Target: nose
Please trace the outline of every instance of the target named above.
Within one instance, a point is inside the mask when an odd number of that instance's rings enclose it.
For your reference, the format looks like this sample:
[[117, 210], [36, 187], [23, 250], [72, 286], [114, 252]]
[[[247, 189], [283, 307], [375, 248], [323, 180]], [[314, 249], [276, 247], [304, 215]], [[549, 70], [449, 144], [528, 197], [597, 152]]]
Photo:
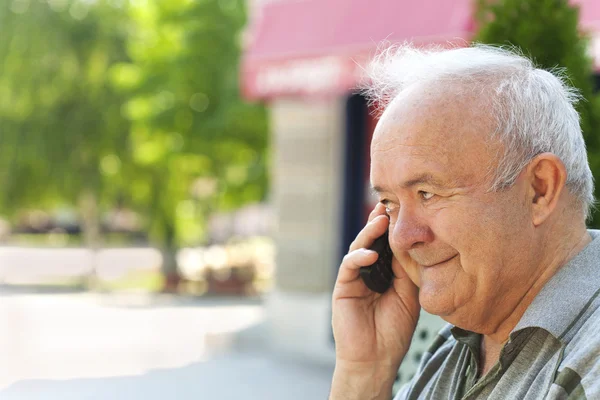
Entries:
[[405, 251], [420, 247], [433, 241], [434, 237], [433, 232], [426, 222], [407, 207], [401, 207], [396, 220], [391, 231], [391, 240], [400, 250]]

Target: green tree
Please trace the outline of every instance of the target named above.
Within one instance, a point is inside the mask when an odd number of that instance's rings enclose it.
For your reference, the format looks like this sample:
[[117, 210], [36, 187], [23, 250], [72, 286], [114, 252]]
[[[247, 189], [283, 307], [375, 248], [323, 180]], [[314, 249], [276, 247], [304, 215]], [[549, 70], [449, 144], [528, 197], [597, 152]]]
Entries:
[[[130, 172], [130, 202], [148, 216], [152, 240], [163, 250], [163, 270], [171, 288], [177, 281], [175, 251], [183, 243], [197, 241], [202, 235], [203, 220], [214, 210], [232, 209], [245, 203], [264, 200], [267, 186], [267, 134], [265, 108], [258, 104], [248, 104], [239, 99], [238, 68], [240, 49], [240, 34], [245, 22], [244, 2], [236, 0], [208, 0], [192, 2], [185, 0], [157, 0], [152, 2], [132, 2], [129, 12], [133, 23], [128, 48], [132, 62], [114, 67], [115, 86], [123, 89], [130, 97], [124, 108], [125, 114], [132, 124], [130, 145], [134, 167]], [[123, 76], [130, 76], [124, 83]]]
[[79, 205], [83, 224], [89, 244], [97, 246], [99, 225], [99, 200], [111, 200], [104, 195], [109, 194], [114, 172], [125, 152], [129, 127], [120, 110], [124, 98], [108, 86], [108, 69], [114, 63], [128, 60], [125, 52], [126, 24], [123, 10], [112, 1], [50, 0], [46, 1], [10, 0], [0, 2], [0, 66], [0, 184], [3, 189], [0, 195], [0, 209], [9, 214], [19, 208], [32, 207], [50, 207], [60, 203]]
[[[594, 93], [593, 74], [593, 64], [588, 52], [588, 37], [578, 28], [579, 16], [579, 8], [566, 0], [478, 0], [477, 18], [480, 28], [474, 40], [482, 43], [518, 46], [526, 54], [532, 57], [539, 66], [546, 69], [561, 67], [565, 69], [573, 86], [579, 89], [585, 100], [578, 104], [578, 110], [581, 116], [581, 124], [588, 149], [590, 165], [595, 176], [600, 176], [600, 139], [598, 132], [600, 125], [600, 113], [598, 96]], [[591, 226], [600, 226], [600, 216], [595, 212]], [[600, 197], [600, 188], [596, 186], [596, 198]]]
[[177, 283], [176, 249], [183, 244], [202, 241], [205, 217], [214, 211], [233, 209], [246, 203], [264, 200], [267, 190], [267, 132], [265, 108], [260, 104], [249, 104], [240, 99], [238, 76], [241, 31], [246, 20], [244, 4], [241, 0], [165, 0], [143, 1], [106, 0], [11, 0], [0, 3], [0, 108], [0, 186], [0, 211], [8, 214], [24, 207], [51, 207], [59, 203], [80, 204], [87, 231], [97, 232], [99, 209], [119, 203], [133, 208], [144, 216], [153, 244], [162, 249], [164, 256], [163, 270], [169, 284]]

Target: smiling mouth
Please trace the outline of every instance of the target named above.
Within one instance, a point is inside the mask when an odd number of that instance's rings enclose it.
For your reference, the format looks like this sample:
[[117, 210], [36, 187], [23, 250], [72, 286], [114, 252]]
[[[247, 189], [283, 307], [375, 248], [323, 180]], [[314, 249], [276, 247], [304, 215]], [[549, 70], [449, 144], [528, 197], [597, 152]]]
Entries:
[[423, 265], [424, 268], [429, 268], [439, 266], [450, 261], [458, 256], [458, 254], [455, 255], [445, 260], [441, 261], [440, 262], [429, 265]]

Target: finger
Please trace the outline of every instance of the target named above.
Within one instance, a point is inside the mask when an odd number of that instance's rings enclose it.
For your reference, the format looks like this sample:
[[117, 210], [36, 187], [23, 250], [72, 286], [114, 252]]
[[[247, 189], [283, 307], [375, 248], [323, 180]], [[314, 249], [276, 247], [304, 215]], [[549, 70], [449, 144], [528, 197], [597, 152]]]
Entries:
[[360, 248], [368, 248], [373, 242], [376, 239], [385, 233], [389, 224], [389, 219], [386, 214], [377, 216], [362, 229], [356, 237], [350, 246], [349, 251], [350, 252]]
[[368, 222], [370, 222], [376, 217], [380, 215], [385, 215], [386, 213], [386, 207], [381, 203], [377, 203], [377, 204], [374, 208], [369, 215], [368, 220]]
[[359, 276], [359, 269], [362, 267], [371, 265], [376, 261], [379, 255], [376, 251], [365, 249], [357, 249], [347, 254], [344, 258], [340, 266], [336, 284], [348, 283], [356, 280]]

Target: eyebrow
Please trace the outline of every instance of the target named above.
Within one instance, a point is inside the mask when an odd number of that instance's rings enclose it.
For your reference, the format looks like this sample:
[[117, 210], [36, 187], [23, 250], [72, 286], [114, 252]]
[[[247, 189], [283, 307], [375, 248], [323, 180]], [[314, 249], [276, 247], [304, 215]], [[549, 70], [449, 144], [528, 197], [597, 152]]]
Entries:
[[[397, 186], [404, 189], [411, 188], [417, 185], [426, 184], [431, 186], [435, 188], [446, 188], [447, 184], [428, 173], [424, 173]], [[372, 194], [378, 194], [387, 190], [379, 186], [372, 186], [371, 189]]]

